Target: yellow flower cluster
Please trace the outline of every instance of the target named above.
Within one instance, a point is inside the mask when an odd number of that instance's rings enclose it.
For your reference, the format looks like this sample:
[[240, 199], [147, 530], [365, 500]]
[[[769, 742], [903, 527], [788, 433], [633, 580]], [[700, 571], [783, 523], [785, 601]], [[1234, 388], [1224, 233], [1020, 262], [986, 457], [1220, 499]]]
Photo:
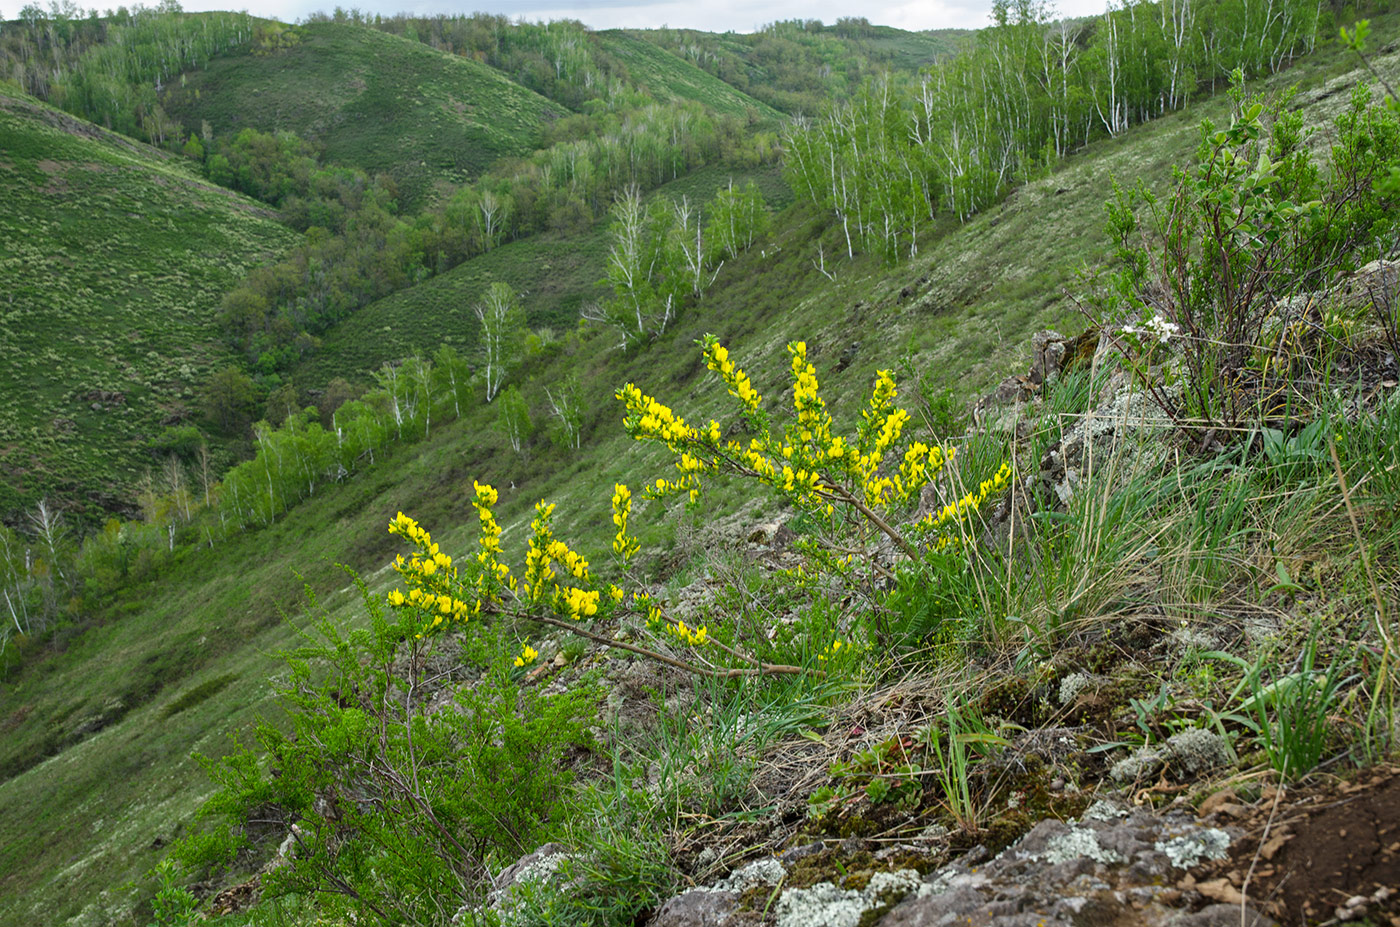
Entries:
[[[634, 438], [662, 441], [673, 451], [679, 478], [659, 478], [645, 490], [652, 499], [687, 492], [692, 502], [698, 499], [702, 475], [724, 470], [756, 479], [781, 491], [803, 508], [830, 512], [842, 486], [874, 507], [906, 502], [943, 468], [945, 451], [919, 443], [907, 451], [897, 473], [881, 475], [885, 455], [900, 442], [910, 414], [896, 406], [897, 388], [890, 371], [879, 371], [868, 407], [862, 413], [862, 423], [854, 443], [833, 431], [832, 419], [820, 394], [816, 368], [808, 361], [806, 342], [791, 342], [787, 347], [790, 360], [795, 418], [778, 436], [759, 419], [760, 433], [745, 447], [733, 440], [721, 445], [722, 428], [713, 420], [704, 431], [690, 427], [670, 409], [630, 384], [617, 394], [626, 406], [625, 426]], [[746, 374], [734, 364], [727, 349], [712, 336], [706, 336], [702, 346], [708, 368], [718, 372], [746, 415], [757, 416], [759, 398]]]
[[827, 646], [822, 653], [818, 655], [818, 661], [824, 662], [834, 657], [844, 648], [848, 649], [849, 645], [839, 639], [837, 639]]
[[386, 597], [389, 604], [396, 609], [410, 607], [432, 615], [424, 630], [429, 631], [452, 619], [463, 620], [479, 609], [455, 596], [457, 573], [451, 557], [441, 550], [429, 533], [410, 517], [400, 511], [389, 525], [389, 533], [404, 537], [415, 545], [416, 549], [407, 560], [402, 554], [396, 557], [394, 567], [409, 588], [407, 594], [398, 589], [391, 590]]
[[659, 605], [655, 603], [647, 593], [639, 592], [633, 594], [633, 607], [645, 613], [647, 628], [653, 632], [658, 632], [662, 630], [665, 624], [663, 614]]
[[904, 501], [924, 484], [907, 481], [902, 473], [898, 477], [882, 476], [880, 470], [886, 452], [898, 442], [910, 417], [908, 412], [895, 406], [897, 388], [893, 378], [888, 370], [879, 370], [868, 408], [862, 411], [862, 422], [858, 431], [858, 448], [852, 475], [859, 480], [866, 505], [881, 506]]
[[955, 520], [959, 520], [977, 511], [983, 502], [990, 496], [1004, 490], [1010, 481], [1012, 473], [1010, 463], [1005, 461], [991, 478], [980, 483], [977, 489], [969, 491], [959, 499], [949, 503], [936, 513], [931, 513], [920, 522], [920, 526], [936, 530], [944, 527]]
[[548, 599], [556, 611], [575, 619], [596, 614], [600, 593], [561, 587], [555, 580], [555, 564], [559, 565], [565, 573], [585, 583], [592, 583], [587, 560], [553, 535], [549, 520], [556, 506], [540, 501], [535, 507], [536, 514], [532, 522], [532, 535], [526, 555], [526, 568], [523, 589], [527, 600], [532, 604], [538, 604]]
[[678, 620], [674, 624], [667, 626], [667, 631], [675, 638], [692, 646], [698, 647], [704, 645], [708, 639], [707, 626], [702, 626], [693, 629], [687, 626], [684, 621]]
[[515, 658], [514, 663], [514, 667], [523, 667], [532, 664], [538, 657], [538, 652], [526, 643], [523, 648], [521, 655]]
[[504, 584], [514, 587], [514, 580], [510, 576], [509, 567], [500, 561], [501, 551], [500, 539], [502, 531], [493, 514], [492, 509], [500, 497], [493, 486], [473, 481], [474, 495], [472, 503], [478, 514], [481, 534], [479, 539], [480, 551], [476, 558], [482, 569], [478, 580], [480, 600], [489, 600], [494, 593], [493, 583], [497, 586]]
[[588, 561], [561, 541], [555, 540], [550, 543], [548, 550], [549, 556], [555, 561], [563, 565], [567, 572], [575, 578], [587, 582], [591, 582], [591, 578]]
[[565, 616], [576, 620], [597, 615], [601, 594], [598, 590], [588, 591], [575, 587], [559, 587], [556, 592], [554, 598], [555, 609]]
[[728, 350], [712, 335], [707, 335], [704, 341], [704, 353], [708, 369], [717, 372], [725, 383], [731, 395], [738, 399], [746, 412], [754, 413], [758, 411], [761, 398], [752, 385], [748, 376], [730, 360]]
[[523, 587], [524, 593], [530, 602], [537, 603], [541, 601], [545, 588], [546, 581], [553, 575], [550, 569], [551, 556], [549, 549], [554, 540], [549, 520], [555, 508], [555, 504], [547, 504], [542, 500], [535, 505], [536, 514], [531, 523], [532, 535], [527, 551]]
[[674, 414], [669, 407], [644, 394], [633, 383], [627, 383], [615, 396], [625, 404], [624, 429], [637, 440], [652, 439], [663, 441], [676, 453], [680, 453], [683, 445], [697, 440], [698, 432]]
[[[839, 459], [844, 452], [844, 441], [833, 441], [831, 433], [831, 420], [824, 401], [820, 396], [815, 368], [807, 359], [806, 342], [793, 342], [786, 347], [790, 357], [794, 407], [797, 417], [796, 425], [788, 431], [789, 444], [814, 453], [818, 462], [824, 458]], [[783, 456], [792, 457], [790, 452]]]
[[639, 548], [639, 541], [627, 533], [631, 510], [631, 491], [625, 484], [617, 483], [611, 500], [613, 522], [617, 530], [612, 543], [612, 550], [621, 560], [625, 568], [631, 557], [636, 554]]

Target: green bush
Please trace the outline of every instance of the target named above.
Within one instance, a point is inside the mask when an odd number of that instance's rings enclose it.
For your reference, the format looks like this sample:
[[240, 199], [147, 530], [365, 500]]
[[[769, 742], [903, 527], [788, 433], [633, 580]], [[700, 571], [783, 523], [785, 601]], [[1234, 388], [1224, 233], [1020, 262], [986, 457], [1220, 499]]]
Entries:
[[[587, 688], [549, 697], [520, 686], [503, 637], [477, 624], [460, 644], [467, 664], [444, 675], [439, 638], [421, 639], [415, 618], [388, 611], [361, 585], [370, 628], [345, 635], [323, 622], [302, 649], [287, 655], [290, 678], [278, 693], [289, 722], [283, 727], [264, 722], [255, 729], [256, 746], [246, 745], [220, 761], [201, 760], [220, 787], [200, 812], [203, 827], [176, 848], [180, 859], [197, 866], [226, 864], [258, 839], [259, 822], [275, 824], [261, 833], [267, 844], [280, 840], [292, 824], [294, 844], [287, 863], [266, 878], [269, 896], [314, 894], [327, 899], [326, 910], [373, 914], [385, 923], [446, 924], [461, 905], [481, 900], [490, 872], [517, 858], [562, 828], [570, 772], [563, 760], [567, 751], [587, 743], [586, 725], [593, 712], [594, 694]], [[482, 668], [475, 683], [460, 683], [469, 666]]]

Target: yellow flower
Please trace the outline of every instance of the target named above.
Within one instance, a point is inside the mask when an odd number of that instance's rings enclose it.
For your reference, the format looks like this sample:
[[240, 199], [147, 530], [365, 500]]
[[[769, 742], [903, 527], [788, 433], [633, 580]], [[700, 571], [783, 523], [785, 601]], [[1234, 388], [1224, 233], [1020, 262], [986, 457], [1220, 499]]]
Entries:
[[400, 607], [404, 605], [407, 600], [403, 593], [399, 589], [394, 589], [388, 594], [387, 598], [390, 605], [394, 607]]
[[534, 662], [538, 657], [538, 652], [526, 643], [523, 648], [521, 655], [515, 659], [514, 664], [517, 667], [524, 667]]

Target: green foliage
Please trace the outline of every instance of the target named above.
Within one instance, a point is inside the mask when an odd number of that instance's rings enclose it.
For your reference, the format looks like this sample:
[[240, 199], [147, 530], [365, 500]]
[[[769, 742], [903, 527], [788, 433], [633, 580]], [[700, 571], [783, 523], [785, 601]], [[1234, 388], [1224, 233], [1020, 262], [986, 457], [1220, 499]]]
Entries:
[[737, 190], [731, 177], [727, 189], [721, 189], [707, 206], [693, 209], [684, 193], [677, 202], [658, 197], [644, 204], [638, 188], [628, 188], [614, 203], [609, 231], [611, 240], [604, 281], [613, 291], [613, 299], [583, 309], [585, 320], [603, 323], [620, 334], [623, 347], [663, 335], [689, 299], [699, 298], [714, 282], [725, 259], [733, 259], [749, 249], [771, 226], [761, 189], [752, 180]]
[[101, 19], [94, 10], [84, 19], [76, 5], [58, 4], [46, 14], [33, 4], [34, 17], [27, 17], [0, 38], [0, 70], [25, 91], [92, 122], [161, 147], [190, 146], [178, 121], [168, 116], [159, 99], [159, 86], [176, 78], [182, 70], [204, 67], [216, 56], [249, 43], [258, 27], [247, 12], [186, 14], [163, 5], [153, 8], [122, 9]]
[[1218, 0], [1208, 5], [1187, 8], [1180, 17], [1146, 12], [1151, 4], [1135, 3], [1109, 10], [1097, 20], [1052, 20], [1051, 8], [1023, 2], [998, 6], [992, 27], [979, 31], [957, 54], [934, 64], [929, 75], [914, 80], [897, 74], [869, 76], [849, 98], [829, 105], [821, 119], [795, 121], [784, 142], [791, 186], [801, 196], [833, 214], [842, 227], [849, 256], [856, 243], [889, 259], [915, 255], [940, 212], [963, 220], [997, 202], [1012, 187], [1102, 132], [1114, 137], [1183, 104], [1199, 87], [1219, 81], [1237, 67], [1251, 76], [1275, 71], [1316, 45], [1319, 26], [1318, 7], [1291, 0], [1276, 14], [1238, 0]]
[[534, 424], [531, 417], [528, 403], [518, 388], [512, 384], [498, 398], [498, 419], [500, 430], [515, 453], [523, 455], [528, 452], [528, 444], [534, 432]]
[[313, 229], [298, 249], [280, 264], [260, 268], [224, 300], [221, 321], [230, 340], [268, 372], [285, 368], [315, 348], [317, 337], [374, 301], [416, 285], [523, 236], [553, 228], [583, 224], [605, 211], [615, 196], [629, 190], [650, 189], [706, 164], [743, 157], [745, 142], [722, 121], [693, 103], [669, 107], [652, 104], [602, 115], [584, 124], [581, 138], [562, 140], [522, 162], [510, 160], [411, 220], [394, 217], [393, 203], [376, 196], [363, 196], [358, 210], [345, 218], [346, 233], [332, 236]]
[[496, 399], [507, 375], [520, 359], [525, 334], [524, 317], [517, 294], [509, 285], [503, 282], [495, 282], [489, 286], [481, 302], [474, 305], [473, 310], [481, 326], [480, 341], [484, 356], [484, 371], [485, 399], [489, 403]]
[[653, 43], [773, 107], [791, 115], [818, 113], [829, 100], [849, 98], [866, 80], [890, 69], [911, 74], [956, 50], [962, 30], [911, 32], [870, 24], [862, 18], [846, 18], [829, 27], [816, 20], [798, 19], [768, 23], [752, 34], [716, 34], [684, 29], [635, 30], [627, 33]]
[[150, 927], [188, 927], [199, 921], [198, 900], [179, 880], [179, 868], [168, 858], [156, 867], [155, 874], [161, 884], [152, 903], [154, 919]]
[[560, 761], [568, 750], [584, 744], [593, 695], [586, 689], [549, 697], [516, 685], [501, 632], [480, 629], [466, 642], [464, 653], [481, 668], [476, 682], [457, 687], [447, 708], [431, 711], [423, 698], [434, 645], [423, 642], [407, 613], [382, 613], [377, 597], [360, 585], [369, 627], [346, 636], [326, 622], [287, 658], [290, 678], [278, 691], [291, 728], [262, 723], [256, 731], [257, 752], [249, 745], [223, 759], [204, 763], [221, 787], [201, 812], [209, 834], [184, 841], [180, 855], [194, 865], [218, 864], [249, 839], [249, 819], [274, 816], [294, 826], [294, 846], [285, 864], [265, 877], [269, 894], [321, 894], [334, 911], [369, 911], [388, 922], [447, 924], [460, 904], [479, 900], [489, 885], [486, 873], [532, 849], [562, 825], [569, 771]]
[[943, 718], [918, 732], [916, 742], [923, 746], [936, 772], [935, 777], [943, 793], [943, 800], [954, 821], [975, 832], [978, 826], [980, 808], [973, 794], [972, 773], [975, 761], [986, 757], [1008, 744], [1005, 739], [996, 735], [975, 706], [954, 700], [946, 706]]
[[549, 880], [515, 884], [512, 894], [512, 921], [524, 927], [627, 927], [672, 896], [681, 882], [664, 839], [655, 826], [655, 808], [644, 796], [612, 782], [613, 789], [591, 788], [578, 797], [578, 814], [568, 831], [568, 843], [574, 850]]
[[[1331, 148], [1325, 172], [1314, 168], [1300, 118], [1276, 108], [1268, 132], [1263, 101], [1244, 97], [1242, 76], [1237, 70], [1235, 97], [1239, 110], [1226, 130], [1204, 123], [1194, 171], [1177, 171], [1170, 194], [1161, 200], [1144, 188], [1118, 196], [1110, 208], [1110, 229], [1117, 241], [1120, 269], [1108, 277], [1099, 305], [1103, 324], [1115, 327], [1142, 367], [1162, 348], [1180, 335], [1182, 364], [1180, 401], [1170, 398], [1165, 387], [1148, 384], [1153, 397], [1180, 427], [1239, 429], [1266, 417], [1307, 410], [1325, 373], [1328, 357], [1303, 345], [1294, 298], [1380, 255], [1397, 229], [1397, 204], [1381, 180], [1400, 167], [1400, 117], [1372, 104], [1370, 88], [1358, 86], [1336, 123], [1337, 141]], [[1140, 205], [1148, 218], [1141, 225], [1135, 214]]]
[[[421, 18], [401, 14], [374, 22], [375, 28], [412, 38], [431, 46], [484, 62], [525, 86], [576, 111], [620, 108], [635, 105], [638, 100], [699, 102], [716, 112], [740, 116], [777, 117], [777, 112], [687, 62], [676, 59], [648, 43], [621, 32], [593, 32], [574, 20], [532, 23], [495, 14], [479, 13]], [[356, 21], [354, 12], [334, 18]]]
[[1298, 658], [1296, 670], [1264, 684], [1258, 665], [1248, 677], [1250, 696], [1241, 704], [1241, 710], [1252, 714], [1257, 723], [1258, 739], [1275, 771], [1286, 780], [1298, 779], [1312, 771], [1322, 759], [1329, 740], [1334, 731], [1333, 715], [1344, 689], [1356, 680], [1352, 673], [1354, 662], [1341, 654], [1335, 655], [1324, 671], [1319, 666], [1319, 630], [1315, 625]]
[[[233, 358], [219, 342], [213, 317], [220, 298], [257, 262], [282, 254], [295, 236], [254, 203], [200, 180], [182, 160], [170, 159], [35, 102], [0, 90], [0, 129], [6, 152], [0, 160], [0, 276], [7, 301], [0, 311], [0, 380], [11, 386], [0, 400], [0, 511], [8, 520], [46, 495], [84, 525], [94, 525], [134, 494], [135, 485], [149, 461], [146, 443], [160, 435], [166, 419], [198, 410], [198, 390], [210, 375]], [[227, 444], [212, 448], [220, 464], [227, 460]]]
[[271, 55], [224, 55], [166, 88], [164, 106], [175, 118], [195, 127], [206, 121], [219, 139], [249, 127], [268, 134], [285, 129], [323, 146], [327, 162], [393, 178], [405, 209], [416, 211], [441, 195], [442, 187], [479, 177], [496, 159], [522, 156], [534, 148], [544, 120], [559, 113], [557, 107], [474, 60], [447, 54], [373, 29], [346, 24], [312, 22], [295, 28], [297, 43]]
[[771, 224], [762, 194], [752, 181], [736, 189], [731, 179], [730, 186], [719, 192], [707, 210], [708, 218], [705, 228], [706, 244], [711, 253], [718, 252], [731, 259], [752, 247], [755, 240], [767, 234]]
[[168, 718], [201, 703], [217, 694], [238, 678], [233, 674], [224, 674], [208, 680], [196, 686], [166, 706], [162, 712], [162, 718]]
[[553, 388], [546, 385], [545, 389], [553, 420], [553, 425], [550, 430], [550, 439], [559, 447], [570, 450], [579, 450], [581, 446], [582, 427], [585, 421], [585, 414], [577, 375], [571, 375]]
[[193, 459], [204, 442], [203, 436], [197, 427], [192, 425], [175, 425], [167, 427], [148, 443], [150, 451], [157, 457], [165, 457], [173, 455], [186, 460]]
[[[207, 176], [215, 183], [238, 190], [281, 209], [284, 222], [302, 232], [314, 227], [339, 234], [345, 232], [348, 222], [362, 214], [369, 202], [387, 209], [396, 194], [396, 187], [382, 176], [372, 181], [364, 171], [352, 167], [323, 165], [321, 149], [285, 129], [269, 134], [246, 127], [231, 138], [215, 138], [205, 168]], [[199, 146], [194, 152], [187, 144], [185, 154], [202, 161], [206, 151], [192, 135], [190, 145]]]

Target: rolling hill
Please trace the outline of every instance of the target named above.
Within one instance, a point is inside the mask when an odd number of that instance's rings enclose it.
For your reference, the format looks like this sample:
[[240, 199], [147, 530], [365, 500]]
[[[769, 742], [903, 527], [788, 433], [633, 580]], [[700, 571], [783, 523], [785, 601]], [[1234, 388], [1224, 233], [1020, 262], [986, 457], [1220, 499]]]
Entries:
[[411, 212], [482, 172], [499, 159], [526, 154], [535, 147], [545, 122], [563, 113], [563, 109], [479, 62], [433, 49], [414, 41], [358, 25], [318, 22], [294, 28], [299, 41], [271, 54], [231, 53], [212, 60], [206, 70], [189, 72], [179, 86], [171, 84], [165, 97], [167, 110], [185, 124], [196, 128], [207, 122], [212, 132], [223, 137], [250, 126], [261, 131], [289, 130], [323, 145], [326, 160], [392, 176], [401, 191], [401, 208]]
[[718, 113], [741, 116], [751, 116], [758, 120], [780, 119], [783, 115], [770, 106], [733, 87], [711, 74], [653, 44], [622, 30], [610, 30], [594, 34], [602, 49], [624, 65], [631, 80], [638, 88], [648, 92], [659, 100], [689, 100], [701, 103]]
[[0, 512], [16, 518], [18, 511], [49, 495], [85, 517], [130, 507], [135, 482], [155, 462], [146, 448], [166, 424], [190, 417], [198, 407], [197, 391], [214, 369], [233, 360], [219, 338], [213, 319], [221, 298], [253, 265], [277, 257], [297, 239], [262, 205], [207, 182], [181, 160], [0, 88], [0, 379], [8, 385], [0, 402]]

